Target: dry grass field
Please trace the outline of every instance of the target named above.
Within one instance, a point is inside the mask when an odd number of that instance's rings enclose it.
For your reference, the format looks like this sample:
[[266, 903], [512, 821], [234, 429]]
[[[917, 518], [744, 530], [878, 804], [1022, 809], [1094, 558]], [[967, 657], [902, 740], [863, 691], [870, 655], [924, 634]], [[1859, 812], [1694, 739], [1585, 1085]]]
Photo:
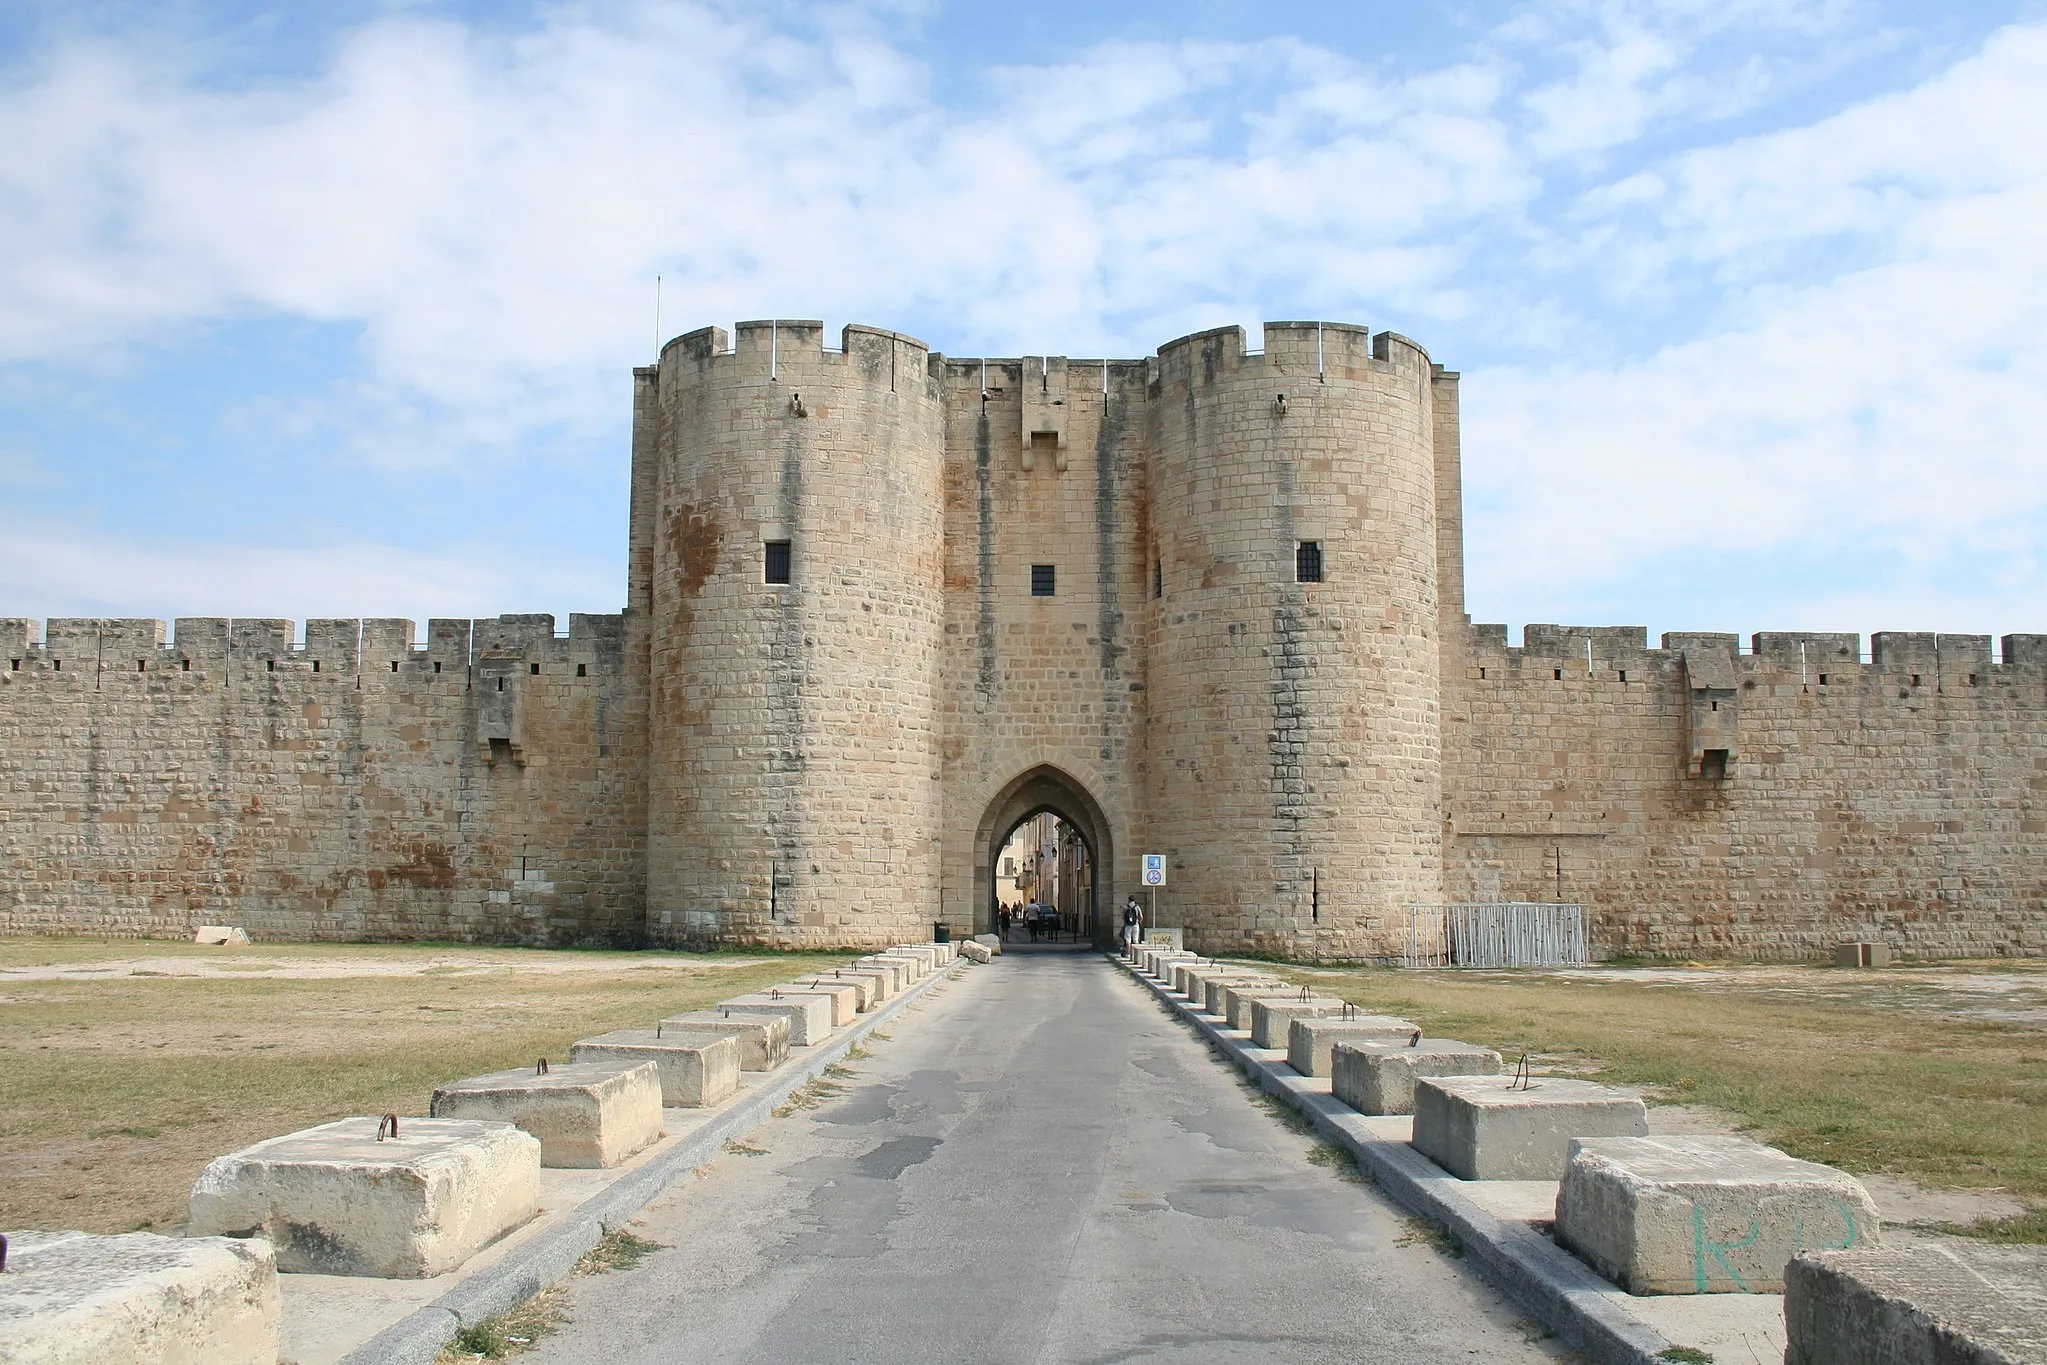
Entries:
[[0, 939], [0, 1165], [0, 1229], [168, 1230], [183, 1221], [186, 1191], [209, 1159], [257, 1140], [355, 1113], [425, 1114], [435, 1084], [548, 1057], [561, 1061], [573, 1039], [611, 1028], [650, 1024], [660, 1017], [778, 982], [849, 957], [553, 951], [420, 945], [263, 945], [233, 949], [81, 939]]
[[1526, 1050], [1555, 1070], [1642, 1086], [1666, 1102], [1709, 1106], [1761, 1141], [1860, 1174], [1893, 1174], [1935, 1188], [2001, 1189], [2030, 1205], [2033, 1212], [1978, 1231], [2011, 1240], [2047, 1241], [2047, 999], [2047, 967], [2036, 964], [1960, 964], [1869, 973], [1793, 967], [1527, 972], [1412, 972], [1378, 969], [1278, 968], [1286, 975], [1373, 1009], [1411, 1017], [1433, 1034], [1483, 1043], [1512, 1058]]

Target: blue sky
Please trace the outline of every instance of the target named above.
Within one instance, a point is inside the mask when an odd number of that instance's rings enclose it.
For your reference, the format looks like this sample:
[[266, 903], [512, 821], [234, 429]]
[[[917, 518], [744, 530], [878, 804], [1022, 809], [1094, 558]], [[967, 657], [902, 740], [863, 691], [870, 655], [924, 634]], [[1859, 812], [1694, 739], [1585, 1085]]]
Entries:
[[1317, 316], [1402, 330], [1464, 376], [1470, 610], [1476, 619], [1706, 629], [2047, 631], [2047, 5], [1659, 0], [1533, 4], [865, 4], [12, 2], [0, 16], [0, 615], [454, 615], [616, 609], [622, 601], [629, 370], [653, 349], [652, 277], [663, 275], [665, 332], [771, 314], [895, 326], [951, 354], [1141, 355], [1192, 328]]

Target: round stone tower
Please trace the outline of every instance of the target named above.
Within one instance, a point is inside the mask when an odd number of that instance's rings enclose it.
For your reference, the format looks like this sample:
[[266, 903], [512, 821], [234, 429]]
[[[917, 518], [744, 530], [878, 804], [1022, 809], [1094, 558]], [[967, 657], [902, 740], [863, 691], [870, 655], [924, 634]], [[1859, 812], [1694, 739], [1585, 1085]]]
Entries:
[[847, 326], [841, 352], [824, 351], [820, 322], [742, 322], [731, 352], [721, 329], [702, 329], [667, 344], [654, 380], [651, 446], [636, 482], [635, 546], [643, 539], [649, 662], [648, 929], [655, 941], [846, 945], [926, 940], [939, 912], [940, 755], [935, 701], [942, 634], [942, 406], [923, 343], [887, 331]]
[[1187, 927], [1191, 942], [1321, 958], [1373, 956], [1395, 950], [1408, 904], [1440, 900], [1441, 801], [1435, 471], [1430, 359], [1408, 339], [1335, 324], [1268, 323], [1263, 355], [1246, 355], [1238, 327], [1197, 334], [1160, 348], [1151, 379], [1150, 525], [1156, 562], [1149, 655], [1147, 773], [1151, 849], [1169, 855], [1160, 922]]

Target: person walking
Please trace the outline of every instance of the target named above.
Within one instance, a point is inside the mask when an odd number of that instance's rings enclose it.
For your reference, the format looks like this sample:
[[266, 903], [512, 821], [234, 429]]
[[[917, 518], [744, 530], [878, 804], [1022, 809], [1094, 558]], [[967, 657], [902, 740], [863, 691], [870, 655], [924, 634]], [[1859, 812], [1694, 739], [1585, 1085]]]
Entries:
[[1012, 909], [1006, 904], [1002, 904], [999, 914], [1000, 936], [1003, 941], [1008, 941], [1012, 918]]
[[1126, 947], [1135, 945], [1142, 940], [1143, 912], [1137, 898], [1133, 892], [1129, 897], [1123, 910], [1123, 941]]

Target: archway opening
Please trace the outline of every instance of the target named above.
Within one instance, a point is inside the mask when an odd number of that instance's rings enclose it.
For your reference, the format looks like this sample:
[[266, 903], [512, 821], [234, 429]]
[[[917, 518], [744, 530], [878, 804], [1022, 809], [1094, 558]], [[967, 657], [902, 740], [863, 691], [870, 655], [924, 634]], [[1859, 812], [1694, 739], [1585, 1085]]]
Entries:
[[1096, 909], [1094, 853], [1080, 828], [1049, 808], [1022, 819], [999, 847], [994, 871], [998, 927], [1006, 942], [1082, 942], [1094, 939]]
[[[1032, 902], [1055, 909], [1057, 929], [1040, 927], [1042, 942], [1103, 943], [1112, 935], [1105, 912], [1114, 857], [1110, 827], [1103, 810], [1081, 783], [1057, 767], [1042, 765], [1017, 776], [990, 801], [978, 826], [975, 851], [975, 932], [1001, 932], [1005, 905], [1011, 910], [1013, 928], [1023, 928], [1017, 914]], [[1027, 933], [1014, 933], [1011, 941], [1028, 941]]]

